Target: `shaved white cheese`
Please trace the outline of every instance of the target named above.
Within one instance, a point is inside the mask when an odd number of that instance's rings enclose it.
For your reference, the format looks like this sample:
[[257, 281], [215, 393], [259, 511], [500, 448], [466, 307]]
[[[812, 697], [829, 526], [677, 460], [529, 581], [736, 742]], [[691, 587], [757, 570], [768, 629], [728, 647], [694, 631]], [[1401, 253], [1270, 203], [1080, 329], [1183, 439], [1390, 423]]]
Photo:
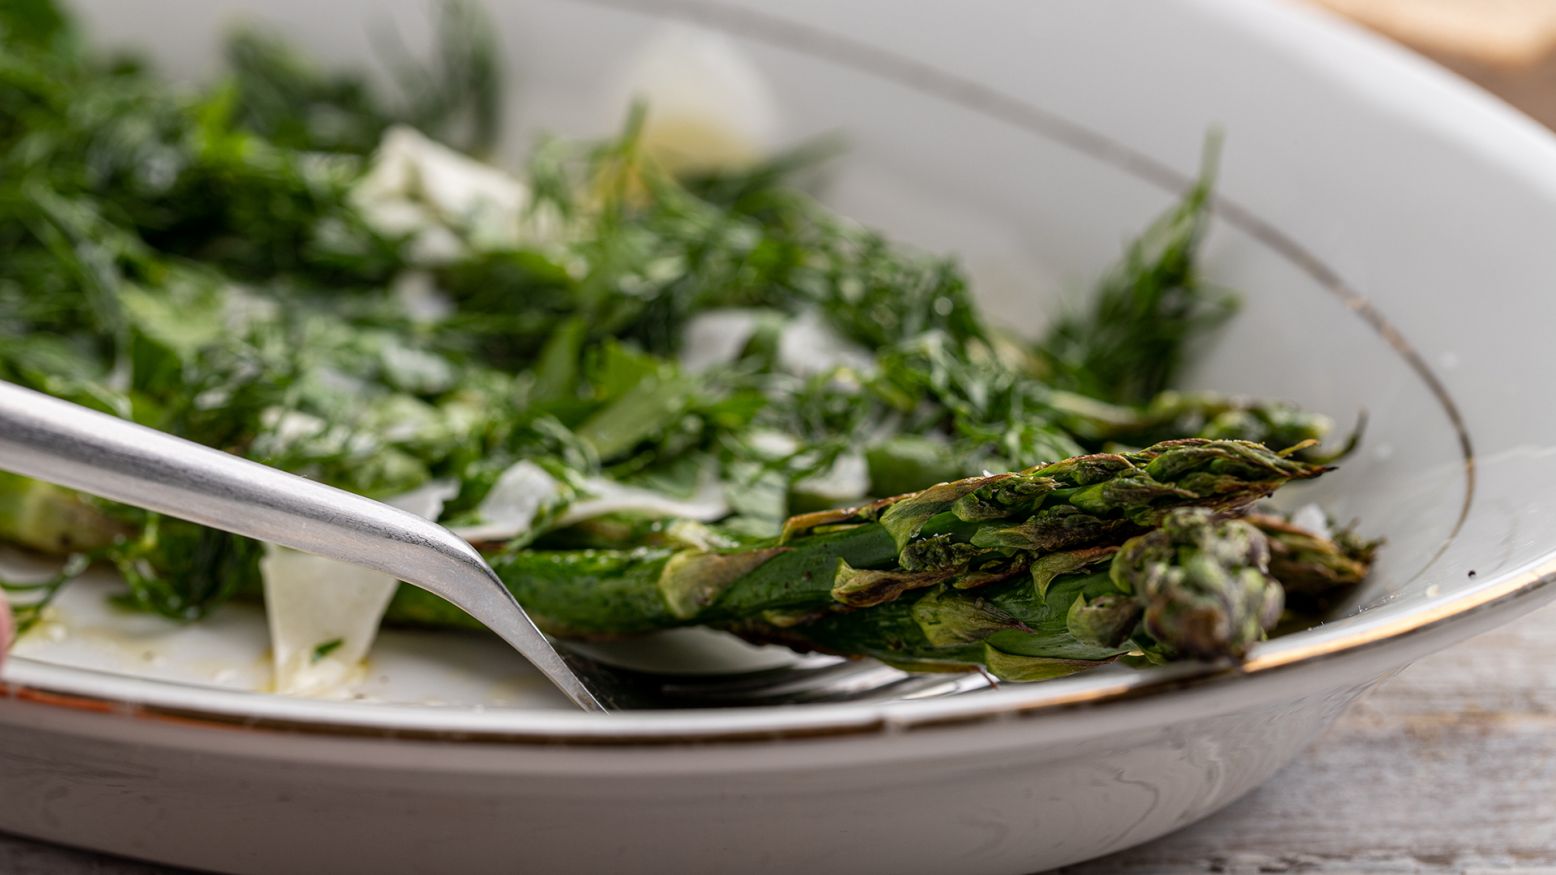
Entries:
[[455, 232], [441, 225], [427, 225], [410, 241], [408, 257], [414, 263], [432, 266], [445, 265], [458, 259], [466, 250], [465, 244]]
[[[398, 584], [394, 577], [377, 571], [267, 543], [261, 566], [276, 692], [295, 695], [324, 696], [343, 693], [342, 687], [359, 674], [362, 661], [371, 647], [384, 612]], [[435, 519], [446, 500], [458, 492], [458, 485], [450, 481], [434, 481], [386, 502], [426, 518]]]
[[384, 501], [388, 504], [429, 520], [436, 520], [441, 513], [445, 503], [459, 493], [460, 487], [457, 481], [447, 478], [432, 480], [415, 489]]
[[529, 192], [522, 182], [498, 169], [468, 157], [429, 138], [410, 126], [396, 125], [387, 130], [373, 157], [372, 166], [353, 191], [353, 198], [377, 217], [386, 211], [391, 222], [411, 214], [403, 208], [408, 204], [447, 218], [471, 217], [486, 211], [513, 218], [529, 203]]
[[1333, 537], [1327, 516], [1321, 507], [1316, 504], [1309, 503], [1296, 510], [1289, 518], [1290, 524], [1325, 539], [1329, 539]]
[[385, 234], [411, 235], [412, 259], [431, 265], [444, 263], [466, 251], [465, 239], [478, 249], [555, 240], [560, 233], [560, 219], [531, 209], [530, 189], [519, 179], [431, 140], [413, 128], [401, 125], [389, 128], [374, 155], [371, 166], [352, 191], [351, 201], [369, 223]]
[[380, 354], [387, 378], [397, 387], [407, 391], [430, 394], [451, 388], [458, 379], [456, 371], [446, 358], [422, 349], [399, 344], [392, 344], [384, 347]]
[[793, 487], [796, 492], [802, 493], [832, 504], [854, 501], [865, 497], [869, 493], [870, 479], [867, 461], [862, 453], [852, 452], [839, 455], [828, 470], [795, 482]]
[[641, 148], [673, 173], [709, 172], [747, 167], [772, 149], [780, 118], [772, 88], [734, 41], [718, 33], [690, 26], [674, 25], [657, 32], [627, 64], [608, 95], [607, 106], [613, 122], [621, 118], [636, 100], [648, 107], [639, 141]]
[[771, 459], [783, 458], [795, 453], [800, 447], [799, 441], [792, 435], [769, 429], [754, 429], [746, 434], [746, 441], [750, 448]]
[[224, 313], [225, 326], [230, 333], [241, 334], [247, 329], [257, 324], [274, 320], [279, 314], [281, 309], [279, 304], [275, 299], [262, 297], [239, 285], [229, 285], [226, 290]]
[[[682, 498], [597, 477], [585, 480], [581, 485], [582, 496], [570, 504], [557, 519], [558, 525], [569, 525], [609, 513], [636, 513], [648, 516], [678, 518], [699, 521], [713, 521], [728, 515], [730, 509], [722, 485], [711, 470], [700, 478], [693, 496]], [[479, 523], [452, 528], [455, 533], [472, 542], [505, 541], [528, 533], [541, 511], [561, 498], [561, 484], [541, 467], [529, 461], [522, 461], [505, 470], [477, 509]]]
[[474, 525], [454, 528], [454, 532], [469, 541], [476, 542], [509, 540], [529, 531], [537, 515], [543, 508], [557, 500], [561, 493], [561, 486], [555, 478], [534, 462], [522, 461], [510, 467], [501, 474], [476, 510], [481, 522]]
[[320, 695], [335, 692], [356, 675], [360, 663], [366, 655], [397, 584], [394, 578], [377, 571], [269, 544], [261, 562], [276, 692], [297, 695]]
[[688, 322], [683, 332], [682, 352], [679, 357], [680, 366], [689, 373], [699, 373], [734, 362], [756, 332], [760, 322], [759, 311], [739, 309], [721, 309], [699, 313]]
[[570, 505], [560, 518], [560, 523], [566, 525], [610, 513], [636, 513], [648, 516], [680, 518], [704, 522], [720, 519], [730, 512], [722, 484], [710, 472], [701, 478], [693, 495], [687, 498], [679, 498], [642, 488], [624, 485], [602, 478], [593, 478], [585, 482], [584, 487], [589, 496]]
[[273, 446], [284, 447], [323, 433], [329, 426], [323, 419], [308, 413], [276, 407], [264, 409], [259, 420], [268, 432], [264, 436], [267, 447]]
[[874, 369], [874, 359], [866, 349], [842, 336], [825, 321], [820, 314], [812, 310], [801, 314], [787, 325], [779, 337], [778, 358], [780, 366], [786, 371], [801, 376], [810, 376], [827, 373], [842, 367], [864, 372]]
[[[311, 377], [319, 382], [322, 387], [342, 395], [358, 395], [367, 393], [370, 389], [370, 383], [362, 377], [340, 369], [331, 365], [321, 365], [311, 370]], [[321, 425], [325, 424], [320, 420]]]
[[492, 166], [476, 160], [427, 138], [412, 127], [396, 126], [388, 131], [380, 148], [406, 163], [410, 171], [410, 189], [421, 201], [446, 218], [473, 218], [489, 212], [495, 220], [513, 222], [529, 202], [529, 190], [520, 180]]
[[425, 206], [409, 199], [409, 192], [379, 192], [380, 186], [373, 185], [371, 176], [364, 179], [353, 192], [353, 200], [365, 219], [377, 230], [384, 234], [393, 236], [413, 234], [436, 226], [436, 218]]
[[395, 277], [390, 286], [390, 292], [412, 321], [425, 324], [439, 322], [452, 315], [455, 309], [453, 302], [435, 286], [432, 276], [426, 271], [402, 271]]

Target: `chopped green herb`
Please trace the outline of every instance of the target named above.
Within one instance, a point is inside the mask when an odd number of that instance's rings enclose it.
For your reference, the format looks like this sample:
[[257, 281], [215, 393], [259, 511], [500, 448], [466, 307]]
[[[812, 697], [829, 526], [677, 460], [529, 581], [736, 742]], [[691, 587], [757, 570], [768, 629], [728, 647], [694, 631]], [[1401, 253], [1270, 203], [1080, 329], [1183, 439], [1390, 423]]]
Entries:
[[[1298, 580], [1314, 605], [1365, 575], [1373, 550], [1267, 524], [1277, 562], [1266, 562], [1264, 534], [1201, 513], [1237, 511], [1287, 480], [1317, 474], [1329, 420], [1279, 403], [1173, 391], [1177, 376], [1234, 305], [1199, 275], [1195, 257], [1209, 221], [1214, 143], [1199, 182], [1125, 251], [1086, 305], [1060, 313], [1036, 345], [1008, 337], [984, 320], [957, 261], [898, 244], [827, 209], [814, 193], [835, 143], [823, 141], [754, 165], [673, 177], [640, 135], [655, 108], [635, 106], [618, 135], [599, 142], [545, 141], [512, 172], [486, 163], [501, 127], [501, 51], [476, 5], [443, 3], [434, 54], [421, 60], [395, 48], [386, 61], [394, 89], [303, 56], [267, 32], [240, 31], [227, 43], [225, 72], [203, 88], [172, 84], [142, 62], [95, 52], [52, 1], [0, 5], [0, 378], [374, 498], [439, 497], [433, 514], [481, 546], [541, 621], [558, 633], [616, 635], [696, 622], [801, 646], [864, 654], [925, 669], [983, 665], [1014, 680], [1057, 676], [1137, 650], [1155, 657], [1238, 654], [1273, 623], [1271, 567]], [[94, 559], [113, 565], [125, 582], [120, 604], [187, 621], [263, 589], [260, 543], [0, 473], [0, 542], [71, 558], [59, 576], [25, 588], [24, 623]], [[402, 589], [389, 609], [392, 620], [460, 626], [463, 616], [424, 593]], [[1195, 625], [1209, 611], [1236, 633], [1218, 637]], [[337, 638], [314, 648], [315, 662], [342, 646]]]
[[312, 651], [310, 661], [315, 664], [321, 661], [340, 648], [344, 643], [343, 639], [339, 638], [335, 638], [318, 644]]

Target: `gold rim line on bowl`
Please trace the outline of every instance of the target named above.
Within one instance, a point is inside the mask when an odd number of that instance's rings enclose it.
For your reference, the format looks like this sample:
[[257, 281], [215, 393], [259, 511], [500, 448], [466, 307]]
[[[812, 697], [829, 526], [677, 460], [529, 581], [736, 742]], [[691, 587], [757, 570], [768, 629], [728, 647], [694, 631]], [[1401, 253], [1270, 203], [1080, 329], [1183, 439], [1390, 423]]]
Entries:
[[[432, 729], [409, 725], [390, 726], [221, 711], [87, 695], [65, 689], [0, 681], [0, 699], [93, 715], [187, 727], [277, 735], [426, 742], [569, 747], [658, 747], [688, 745], [763, 744], [781, 740], [834, 739], [963, 727], [1008, 718], [1029, 718], [1078, 709], [1126, 705], [1159, 698], [1163, 693], [1221, 688], [1242, 678], [1275, 675], [1367, 652], [1402, 639], [1436, 630], [1468, 616], [1507, 603], [1556, 583], [1556, 558], [1531, 571], [1512, 575], [1455, 600], [1421, 612], [1420, 616], [1370, 623], [1332, 641], [1317, 640], [1258, 655], [1238, 666], [1208, 666], [1180, 676], [1152, 678], [1137, 674], [1107, 685], [1052, 693], [1037, 701], [981, 701], [971, 698], [893, 704], [893, 714], [876, 713], [866, 720], [839, 720], [836, 711], [857, 709], [859, 705], [817, 705], [804, 708], [805, 720], [786, 720], [787, 726], [757, 728], [615, 725], [607, 731], [583, 732], [567, 728], [516, 729], [470, 726], [454, 729]], [[140, 686], [188, 691], [187, 684], [135, 679]], [[225, 697], [248, 698], [259, 694], [223, 690], [209, 691]], [[75, 668], [76, 672], [114, 678], [110, 673]], [[591, 729], [604, 730], [607, 722], [590, 719]], [[689, 712], [637, 712], [658, 717]]]

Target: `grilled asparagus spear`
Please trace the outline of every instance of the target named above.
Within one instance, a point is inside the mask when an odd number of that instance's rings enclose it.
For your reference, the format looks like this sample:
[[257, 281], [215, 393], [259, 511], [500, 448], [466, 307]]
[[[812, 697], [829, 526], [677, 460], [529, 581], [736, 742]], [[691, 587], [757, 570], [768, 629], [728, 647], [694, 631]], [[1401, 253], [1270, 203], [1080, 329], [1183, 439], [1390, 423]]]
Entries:
[[[1280, 617], [1280, 588], [1268, 575], [1268, 547], [1257, 527], [1220, 516], [1241, 509], [1292, 480], [1315, 477], [1326, 469], [1247, 442], [1192, 439], [1166, 442], [1134, 453], [1085, 455], [1016, 473], [969, 478], [857, 508], [794, 517], [780, 539], [729, 549], [653, 547], [559, 551], [518, 550], [493, 558], [500, 575], [543, 627], [564, 636], [611, 637], [695, 624], [727, 628], [748, 637], [814, 649], [865, 654], [919, 668], [969, 668], [982, 665], [1004, 678], [1029, 679], [1074, 671], [1138, 649], [1158, 658], [1238, 656]], [[440, 624], [461, 623], [457, 612], [415, 590], [403, 587], [389, 611], [392, 621]]]

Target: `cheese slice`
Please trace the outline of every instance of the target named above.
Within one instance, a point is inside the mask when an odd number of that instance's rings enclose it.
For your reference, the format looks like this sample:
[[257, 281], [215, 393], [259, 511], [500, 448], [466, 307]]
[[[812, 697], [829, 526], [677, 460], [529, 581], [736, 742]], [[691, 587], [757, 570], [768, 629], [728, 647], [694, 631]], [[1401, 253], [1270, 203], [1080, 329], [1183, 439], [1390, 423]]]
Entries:
[[847, 452], [838, 456], [828, 469], [796, 482], [793, 487], [796, 492], [805, 494], [830, 505], [838, 505], [863, 499], [869, 494], [870, 478], [866, 457], [860, 452]]
[[476, 510], [480, 523], [454, 528], [455, 533], [472, 542], [507, 541], [529, 532], [539, 511], [559, 499], [562, 486], [546, 471], [531, 461], [521, 461], [507, 468], [499, 477]]
[[606, 106], [612, 114], [611, 123], [618, 123], [633, 102], [641, 102], [648, 109], [639, 140], [640, 146], [674, 174], [735, 170], [755, 163], [771, 151], [778, 127], [779, 113], [772, 87], [734, 41], [711, 30], [674, 24], [659, 31], [642, 46], [619, 73], [607, 95]]
[[867, 349], [843, 336], [815, 310], [806, 310], [793, 319], [780, 334], [778, 345], [778, 364], [787, 372], [806, 377], [824, 374], [840, 369], [849, 369], [859, 373], [871, 373], [875, 366], [874, 358]]
[[[588, 478], [581, 483], [582, 495], [562, 510], [555, 524], [567, 525], [611, 513], [636, 513], [649, 516], [684, 519], [706, 522], [722, 518], [731, 511], [722, 486], [713, 470], [706, 470], [700, 478], [694, 493], [684, 498], [623, 484], [601, 477]], [[530, 461], [521, 461], [504, 471], [477, 509], [478, 523], [452, 528], [455, 533], [472, 542], [506, 541], [529, 533], [541, 511], [559, 500], [562, 486], [541, 467]]]
[[[267, 544], [261, 567], [270, 637], [275, 691], [287, 694], [324, 697], [345, 694], [349, 683], [360, 677], [364, 660], [374, 640], [384, 612], [398, 585], [395, 577], [355, 565], [278, 546]], [[457, 492], [457, 483], [435, 481], [385, 502], [433, 520], [445, 502]]]
[[351, 201], [366, 221], [384, 234], [409, 236], [412, 260], [427, 266], [445, 264], [466, 252], [466, 242], [477, 249], [502, 248], [523, 244], [539, 245], [555, 242], [564, 236], [564, 222], [551, 210], [535, 209], [529, 187], [517, 177], [444, 146], [406, 125], [389, 127], [374, 154], [369, 168], [352, 190]]
[[711, 471], [705, 471], [692, 495], [683, 499], [643, 488], [623, 485], [604, 478], [593, 478], [584, 482], [584, 489], [588, 496], [572, 503], [563, 513], [559, 522], [566, 525], [610, 513], [635, 513], [647, 516], [684, 519], [705, 522], [715, 521], [729, 514], [730, 510], [723, 485]]
[[683, 370], [689, 373], [698, 374], [734, 363], [761, 326], [761, 311], [735, 308], [726, 308], [701, 312], [691, 318], [684, 329], [679, 362]]

